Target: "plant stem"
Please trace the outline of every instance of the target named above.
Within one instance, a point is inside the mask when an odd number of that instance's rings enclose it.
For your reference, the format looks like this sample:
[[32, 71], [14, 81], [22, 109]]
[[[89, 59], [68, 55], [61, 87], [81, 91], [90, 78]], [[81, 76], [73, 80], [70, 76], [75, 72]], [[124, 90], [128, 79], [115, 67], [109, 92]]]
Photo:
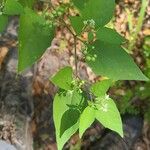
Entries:
[[133, 15], [129, 9], [125, 9], [127, 14], [127, 19], [128, 21], [129, 31], [131, 31], [132, 33], [133, 29], [133, 22], [132, 18], [133, 20]]
[[[146, 9], [148, 5], [148, 1], [150, 0], [142, 0], [141, 10], [140, 11], [138, 20], [137, 25], [135, 32], [132, 37], [133, 41], [130, 42], [132, 43], [130, 43], [128, 48], [129, 52], [133, 52], [132, 51], [135, 45], [138, 38], [138, 35], [141, 30], [143, 23], [146, 10]], [[130, 31], [130, 34], [132, 34], [132, 31]]]
[[[75, 67], [75, 77], [78, 78], [78, 63], [77, 50], [77, 40], [81, 41], [83, 44], [84, 42], [81, 38], [76, 35], [76, 34], [68, 25], [61, 17], [60, 20], [61, 20], [63, 24], [72, 35], [74, 39], [74, 53]], [[52, 5], [52, 9], [55, 10], [55, 9]]]
[[77, 51], [77, 37], [78, 36], [74, 35], [74, 52], [75, 66], [75, 75], [77, 79], [78, 75], [78, 70], [77, 66], [78, 64]]
[[60, 20], [62, 21], [64, 25], [70, 33], [74, 36], [76, 36], [76, 35], [70, 28], [65, 21], [61, 18]]
[[[69, 27], [63, 19], [61, 19], [63, 23], [68, 30], [72, 35], [74, 39], [74, 54], [75, 68], [75, 77], [78, 78], [78, 66], [77, 68], [78, 63], [77, 52], [77, 41], [78, 37], [77, 36]], [[82, 40], [80, 39], [79, 39], [80, 41]]]

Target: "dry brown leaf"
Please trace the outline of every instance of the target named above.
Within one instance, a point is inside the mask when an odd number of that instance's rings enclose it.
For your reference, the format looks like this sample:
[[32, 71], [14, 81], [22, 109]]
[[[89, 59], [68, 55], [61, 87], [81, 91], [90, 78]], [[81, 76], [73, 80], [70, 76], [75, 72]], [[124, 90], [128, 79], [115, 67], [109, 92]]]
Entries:
[[6, 47], [1, 47], [0, 50], [0, 70], [2, 65], [2, 64], [8, 52], [8, 48]]
[[150, 34], [150, 29], [145, 29], [144, 31], [143, 29], [143, 33], [145, 36], [149, 36]]

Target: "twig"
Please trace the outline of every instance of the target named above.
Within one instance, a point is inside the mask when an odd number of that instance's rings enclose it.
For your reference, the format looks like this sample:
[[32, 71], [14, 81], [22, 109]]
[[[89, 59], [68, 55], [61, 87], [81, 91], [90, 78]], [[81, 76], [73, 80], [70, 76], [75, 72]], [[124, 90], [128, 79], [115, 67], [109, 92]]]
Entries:
[[76, 79], [78, 76], [78, 70], [77, 66], [78, 64], [77, 51], [77, 36], [74, 36], [74, 52], [75, 66], [75, 73]]
[[67, 24], [62, 18], [61, 21], [62, 21], [64, 25], [73, 36], [77, 36], [76, 35], [70, 28]]
[[[128, 48], [129, 52], [133, 52], [132, 51], [136, 43], [138, 36], [139, 33], [142, 27], [143, 23], [146, 10], [146, 9], [148, 5], [148, 0], [142, 0], [141, 10], [140, 10], [137, 26], [135, 32], [132, 37], [133, 39], [134, 40], [130, 42], [132, 43], [130, 43]], [[132, 34], [132, 31], [130, 31], [130, 34]]]

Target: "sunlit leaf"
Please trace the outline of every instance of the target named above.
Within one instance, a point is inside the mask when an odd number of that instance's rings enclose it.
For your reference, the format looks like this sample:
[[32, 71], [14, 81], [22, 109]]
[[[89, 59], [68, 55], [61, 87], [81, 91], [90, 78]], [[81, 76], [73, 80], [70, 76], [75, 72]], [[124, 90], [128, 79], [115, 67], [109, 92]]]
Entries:
[[118, 110], [116, 106], [116, 105], [113, 100], [109, 98], [110, 99], [106, 99], [99, 103], [101, 104], [97, 105], [97, 109], [95, 111], [95, 117], [103, 126], [116, 132], [122, 137], [123, 137], [123, 131], [122, 122], [119, 111]]
[[56, 138], [58, 150], [62, 150], [62, 149], [64, 145], [70, 138], [78, 129], [79, 125], [77, 123], [70, 127], [69, 129], [65, 130], [65, 131], [61, 137], [60, 138], [61, 132], [61, 128], [60, 130], [61, 124], [61, 120], [63, 116], [63, 115], [66, 111], [70, 109], [68, 105], [71, 105], [71, 101], [72, 101], [70, 94], [70, 93], [66, 92], [68, 93], [64, 93], [60, 94], [62, 93], [56, 94], [56, 95], [54, 99], [53, 108], [53, 116], [56, 132]]
[[63, 89], [67, 90], [71, 90], [71, 83], [73, 80], [72, 74], [73, 76], [73, 71], [71, 67], [65, 67], [63, 68], [56, 73], [56, 75], [50, 79], [54, 84]]
[[108, 79], [106, 80], [105, 80], [97, 82], [91, 86], [91, 91], [94, 95], [98, 97], [101, 96], [105, 95], [105, 94], [108, 90], [112, 84], [112, 80]]
[[79, 132], [80, 138], [81, 138], [83, 134], [86, 130], [88, 128], [89, 128], [94, 121], [95, 119], [95, 110], [92, 108], [88, 106], [88, 107], [85, 108], [80, 117], [79, 128]]

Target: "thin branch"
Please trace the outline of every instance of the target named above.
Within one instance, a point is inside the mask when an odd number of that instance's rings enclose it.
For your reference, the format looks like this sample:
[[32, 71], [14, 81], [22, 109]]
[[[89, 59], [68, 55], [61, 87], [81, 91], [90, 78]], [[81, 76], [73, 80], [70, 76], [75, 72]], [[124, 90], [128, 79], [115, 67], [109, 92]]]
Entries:
[[[64, 20], [65, 19], [60, 18], [60, 19], [64, 25], [73, 36], [75, 36], [75, 35], [71, 29], [69, 28], [67, 24]], [[51, 5], [52, 9], [56, 11], [53, 5]]]
[[74, 36], [74, 52], [75, 66], [75, 75], [77, 79], [78, 75], [78, 65], [77, 67], [78, 63], [77, 52], [77, 38], [78, 37]]
[[70, 28], [67, 24], [63, 19], [59, 19], [63, 22], [64, 25], [73, 36], [77, 36], [76, 35]]

